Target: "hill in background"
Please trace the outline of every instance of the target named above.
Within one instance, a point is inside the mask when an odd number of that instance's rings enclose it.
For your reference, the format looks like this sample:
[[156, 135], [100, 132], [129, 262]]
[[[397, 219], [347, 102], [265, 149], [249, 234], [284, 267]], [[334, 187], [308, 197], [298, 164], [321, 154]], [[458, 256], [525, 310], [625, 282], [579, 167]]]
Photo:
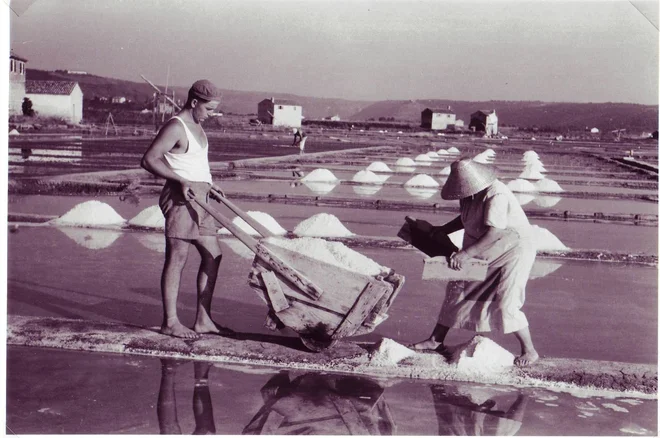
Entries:
[[[421, 111], [427, 108], [445, 108], [449, 106], [468, 126], [472, 112], [479, 110], [497, 110], [500, 126], [511, 126], [582, 130], [586, 127], [596, 127], [602, 131], [625, 128], [631, 131], [653, 131], [658, 129], [658, 106], [618, 103], [556, 103], [525, 101], [481, 101], [475, 102], [444, 100], [389, 100], [375, 102], [301, 96], [283, 93], [224, 90], [220, 110], [226, 113], [249, 115], [256, 114], [258, 101], [272, 97], [293, 100], [303, 106], [303, 114], [306, 119], [320, 119], [338, 114], [342, 120], [372, 120], [387, 119], [415, 124], [420, 122]], [[63, 80], [78, 81], [87, 101], [100, 97], [123, 96], [145, 108], [150, 108], [154, 90], [146, 83], [141, 81], [136, 82], [102, 77], [94, 75], [69, 74], [65, 72], [27, 69], [27, 80]], [[185, 100], [188, 87], [170, 87], [175, 93], [177, 99]]]

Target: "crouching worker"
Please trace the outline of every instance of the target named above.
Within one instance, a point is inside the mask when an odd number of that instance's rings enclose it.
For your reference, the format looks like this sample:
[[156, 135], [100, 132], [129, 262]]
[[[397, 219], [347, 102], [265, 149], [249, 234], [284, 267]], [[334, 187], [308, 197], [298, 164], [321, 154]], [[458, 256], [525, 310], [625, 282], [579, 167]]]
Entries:
[[[166, 244], [165, 261], [161, 279], [161, 287], [164, 312], [161, 333], [176, 337], [195, 339], [201, 334], [208, 333], [231, 335], [232, 331], [217, 324], [212, 320], [210, 308], [222, 255], [217, 236], [218, 227], [214, 219], [194, 201], [195, 197], [208, 200], [212, 188], [222, 193], [219, 187], [213, 185], [208, 158], [208, 140], [201, 124], [219, 105], [219, 90], [209, 81], [201, 80], [194, 83], [190, 89], [183, 109], [163, 126], [142, 158], [141, 166], [151, 173], [166, 180], [160, 196], [159, 205], [165, 217], [165, 228]], [[180, 322], [177, 312], [177, 302], [182, 274], [191, 245], [200, 253], [201, 261], [197, 277], [197, 295], [196, 318], [193, 328], [189, 329]]]
[[442, 353], [448, 352], [443, 342], [450, 328], [460, 328], [477, 332], [488, 332], [496, 330], [514, 334], [520, 342], [521, 355], [515, 359], [515, 365], [524, 366], [537, 362], [539, 356], [533, 345], [527, 319], [521, 309], [525, 300], [525, 288], [537, 253], [531, 237], [531, 226], [522, 208], [510, 190], [498, 180], [489, 166], [475, 162], [470, 159], [462, 159], [451, 164], [451, 172], [441, 192], [442, 199], [460, 200], [460, 216], [440, 227], [434, 227], [447, 235], [461, 229], [465, 230], [462, 249], [452, 254], [449, 260], [449, 267], [458, 271], [471, 257], [488, 261], [487, 275], [485, 281], [452, 281], [448, 283], [445, 300], [442, 306], [438, 320], [430, 338], [409, 346], [416, 350], [432, 350]]

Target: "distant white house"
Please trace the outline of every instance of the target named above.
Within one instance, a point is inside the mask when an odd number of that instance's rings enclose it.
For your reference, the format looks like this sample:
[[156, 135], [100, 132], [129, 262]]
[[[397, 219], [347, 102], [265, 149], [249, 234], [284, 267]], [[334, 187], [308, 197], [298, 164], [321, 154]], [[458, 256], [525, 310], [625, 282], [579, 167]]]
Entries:
[[42, 116], [52, 116], [61, 117], [73, 123], [80, 123], [83, 116], [83, 93], [78, 83], [70, 81], [40, 81], [28, 80], [25, 84], [25, 96], [32, 101], [32, 108]]
[[421, 127], [426, 129], [435, 130], [445, 130], [454, 127], [456, 122], [456, 115], [449, 107], [445, 109], [434, 109], [426, 108], [421, 113]]
[[288, 100], [271, 98], [262, 100], [258, 105], [258, 120], [262, 123], [277, 126], [300, 127], [303, 118], [302, 113], [302, 106], [295, 102]]
[[470, 115], [471, 119], [469, 127], [471, 129], [478, 132], [485, 132], [485, 136], [494, 136], [498, 134], [498, 118], [495, 110], [480, 110]]
[[464, 126], [464, 121], [461, 119], [456, 119], [455, 124], [456, 127], [459, 128], [463, 128]]
[[9, 67], [9, 115], [17, 115], [22, 114], [22, 103], [25, 96], [26, 71], [25, 64], [27, 60], [11, 52], [9, 59], [10, 60]]
[[596, 134], [600, 132], [598, 128], [594, 127], [589, 131], [593, 134]]

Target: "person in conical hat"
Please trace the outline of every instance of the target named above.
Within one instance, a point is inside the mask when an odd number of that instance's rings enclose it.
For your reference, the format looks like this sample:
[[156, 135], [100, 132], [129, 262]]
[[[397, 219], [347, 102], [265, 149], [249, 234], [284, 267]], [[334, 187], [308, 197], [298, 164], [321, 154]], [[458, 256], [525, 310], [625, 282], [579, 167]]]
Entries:
[[441, 191], [441, 198], [448, 200], [459, 200], [461, 215], [446, 224], [433, 228], [448, 235], [464, 228], [463, 248], [449, 256], [449, 267], [459, 271], [470, 258], [477, 258], [489, 262], [485, 281], [452, 281], [448, 283], [446, 294], [436, 326], [428, 339], [408, 346], [415, 350], [431, 350], [445, 355], [451, 352], [443, 343], [450, 328], [459, 328], [480, 332], [501, 331], [514, 334], [520, 342], [522, 354], [515, 359], [515, 365], [525, 366], [537, 361], [539, 356], [533, 345], [527, 319], [521, 309], [525, 299], [525, 289], [536, 254], [536, 249], [532, 240], [532, 228], [522, 208], [512, 192], [496, 176], [492, 166], [476, 162], [468, 157], [452, 163], [450, 175]]

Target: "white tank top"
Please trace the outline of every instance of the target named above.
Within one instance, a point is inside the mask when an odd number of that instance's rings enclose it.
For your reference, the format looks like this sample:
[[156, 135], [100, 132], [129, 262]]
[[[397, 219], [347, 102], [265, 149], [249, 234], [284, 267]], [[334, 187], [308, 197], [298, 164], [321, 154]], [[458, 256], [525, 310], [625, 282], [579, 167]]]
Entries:
[[184, 121], [177, 115], [172, 118], [176, 119], [183, 124], [188, 142], [188, 147], [186, 152], [182, 154], [174, 154], [170, 152], [165, 152], [164, 157], [171, 170], [180, 176], [190, 181], [199, 182], [207, 182], [212, 184], [212, 178], [208, 158], [208, 139], [205, 146], [200, 145], [189, 129]]

